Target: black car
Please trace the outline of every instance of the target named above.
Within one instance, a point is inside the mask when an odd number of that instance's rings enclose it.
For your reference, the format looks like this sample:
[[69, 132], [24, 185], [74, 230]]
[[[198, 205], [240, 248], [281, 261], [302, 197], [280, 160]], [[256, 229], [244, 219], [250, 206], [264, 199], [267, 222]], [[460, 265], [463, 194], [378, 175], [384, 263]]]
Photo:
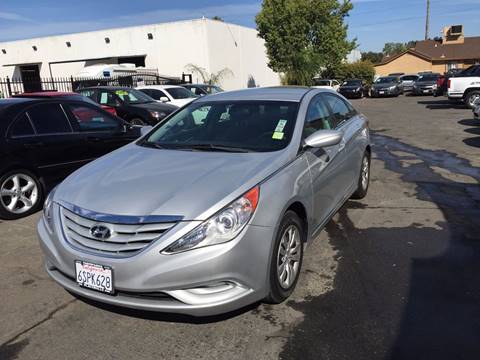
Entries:
[[412, 91], [412, 95], [433, 95], [437, 90], [438, 84], [437, 86], [437, 81], [440, 77], [440, 74], [434, 73], [429, 74], [425, 74], [420, 76], [414, 83]]
[[214, 85], [200, 84], [182, 84], [181, 86], [189, 90], [193, 93], [198, 96], [203, 96], [220, 92], [223, 92], [224, 90], [218, 86]]
[[102, 86], [95, 87], [85, 88], [78, 90], [79, 93], [90, 98], [97, 103], [115, 108], [117, 115], [130, 123], [134, 125], [154, 125], [171, 113], [179, 108], [173, 105], [158, 102], [142, 92], [128, 87]]
[[88, 102], [63, 98], [13, 98], [0, 100], [0, 218], [14, 219], [31, 214], [41, 207], [43, 197], [54, 186], [79, 167], [138, 138], [141, 132], [140, 127], [133, 127], [121, 119]]
[[348, 79], [343, 82], [339, 88], [338, 92], [347, 98], [362, 98], [368, 94], [368, 88], [366, 84], [363, 80], [359, 79]]

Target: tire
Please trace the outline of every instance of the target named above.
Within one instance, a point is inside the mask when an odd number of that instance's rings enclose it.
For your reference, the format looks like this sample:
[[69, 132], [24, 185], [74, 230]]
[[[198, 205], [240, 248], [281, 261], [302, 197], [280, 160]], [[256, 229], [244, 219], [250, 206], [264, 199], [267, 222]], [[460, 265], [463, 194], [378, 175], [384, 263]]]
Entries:
[[470, 109], [474, 109], [475, 107], [475, 101], [480, 98], [480, 90], [471, 90], [473, 91], [469, 91], [465, 96], [465, 100], [464, 98], [465, 103]]
[[[289, 210], [285, 214], [281, 222], [276, 236], [271, 259], [269, 275], [269, 294], [264, 301], [271, 303], [277, 304], [282, 302], [288, 298], [294, 290], [299, 277], [303, 260], [303, 245], [305, 242], [305, 226], [302, 221], [295, 212]], [[293, 233], [294, 244], [290, 244], [290, 240]], [[283, 267], [283, 272], [280, 271], [282, 263], [288, 265]], [[289, 273], [291, 277], [293, 271], [293, 277], [288, 278]], [[285, 246], [288, 252], [285, 255]]]
[[130, 121], [129, 121], [131, 125], [135, 125], [142, 126], [146, 125], [145, 121], [142, 119], [138, 117], [133, 117], [135, 118], [130, 119]]
[[12, 220], [27, 216], [37, 211], [42, 206], [43, 192], [42, 187], [38, 179], [34, 174], [27, 170], [14, 170], [6, 173], [0, 177], [0, 218], [8, 220]]
[[362, 159], [360, 172], [356, 190], [351, 197], [353, 199], [363, 199], [367, 194], [369, 186], [370, 176], [370, 168], [371, 158], [369, 152], [366, 151]]

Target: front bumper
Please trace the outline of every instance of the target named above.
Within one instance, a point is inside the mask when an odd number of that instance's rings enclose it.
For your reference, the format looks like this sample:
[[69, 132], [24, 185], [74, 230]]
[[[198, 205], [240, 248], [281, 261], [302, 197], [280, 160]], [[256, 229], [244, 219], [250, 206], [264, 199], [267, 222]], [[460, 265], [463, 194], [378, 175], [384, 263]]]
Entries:
[[[117, 258], [88, 254], [74, 248], [65, 240], [59, 220], [59, 213], [54, 211], [55, 227], [53, 234], [48, 232], [42, 218], [37, 227], [40, 243], [45, 256], [47, 273], [64, 288], [78, 295], [97, 301], [119, 306], [143, 310], [178, 313], [199, 316], [215, 315], [237, 309], [263, 299], [268, 294], [268, 276], [271, 246], [274, 235], [274, 228], [248, 225], [235, 239], [227, 243], [206, 247], [171, 255], [160, 254], [168, 240], [174, 237], [179, 237], [195, 224], [179, 224], [141, 252], [131, 257]], [[75, 282], [75, 259], [111, 267], [113, 271], [114, 296], [81, 287]]]
[[362, 95], [362, 91], [352, 91], [340, 90], [339, 93], [346, 98], [360, 98]]
[[413, 93], [416, 95], [433, 95], [437, 89], [438, 88], [415, 88], [414, 86], [413, 91]]
[[372, 89], [371, 92], [371, 96], [374, 97], [388, 96], [397, 95], [397, 91], [396, 90], [384, 89], [379, 90], [377, 89]]

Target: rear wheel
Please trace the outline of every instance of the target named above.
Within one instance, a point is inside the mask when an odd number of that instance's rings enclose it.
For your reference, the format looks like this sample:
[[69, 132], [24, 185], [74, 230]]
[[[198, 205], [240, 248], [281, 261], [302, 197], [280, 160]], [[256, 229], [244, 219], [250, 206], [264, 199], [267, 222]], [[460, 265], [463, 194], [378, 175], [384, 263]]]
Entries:
[[353, 199], [360, 199], [364, 198], [367, 194], [369, 185], [370, 175], [370, 154], [366, 151], [363, 156], [361, 165], [361, 169], [358, 181], [357, 189], [351, 197]]
[[474, 109], [477, 101], [480, 101], [480, 90], [472, 90], [467, 93], [465, 97], [465, 102], [468, 107], [472, 109]]
[[42, 188], [36, 176], [27, 170], [17, 170], [15, 171], [11, 171], [0, 177], [0, 217], [7, 220], [17, 219], [28, 215], [38, 210], [41, 204], [42, 194]]
[[299, 276], [303, 259], [303, 246], [305, 239], [304, 224], [295, 212], [289, 210], [285, 214], [281, 222], [274, 245], [270, 267], [270, 287], [269, 294], [265, 301], [272, 303], [281, 303], [291, 295], [297, 283]]
[[145, 124], [144, 120], [140, 118], [136, 117], [137, 118], [133, 118], [130, 120], [130, 124], [135, 125], [144, 126]]

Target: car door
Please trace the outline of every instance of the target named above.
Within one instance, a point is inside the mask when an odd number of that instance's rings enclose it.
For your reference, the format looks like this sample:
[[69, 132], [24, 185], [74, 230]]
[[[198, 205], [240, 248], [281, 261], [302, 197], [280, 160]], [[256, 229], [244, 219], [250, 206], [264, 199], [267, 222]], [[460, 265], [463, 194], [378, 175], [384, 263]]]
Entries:
[[82, 136], [74, 131], [70, 122], [63, 108], [59, 102], [49, 102], [47, 103], [35, 104], [29, 107], [23, 112], [19, 116], [15, 121], [19, 121], [24, 122], [27, 118], [35, 134], [31, 136], [11, 136], [8, 142], [18, 151], [22, 151], [24, 157], [40, 174], [44, 179], [46, 183], [57, 183], [73, 171], [84, 164], [89, 161], [88, 155], [85, 150]]
[[[314, 226], [315, 231], [319, 230], [329, 218], [337, 206], [338, 179], [340, 168], [339, 145], [322, 148], [312, 148], [305, 150], [304, 155], [308, 162], [312, 180], [313, 198], [313, 209], [315, 221]], [[323, 94], [318, 94], [311, 100], [307, 111], [302, 138], [305, 139], [316, 131], [329, 130], [333, 129], [333, 124], [330, 111], [323, 98]]]
[[97, 100], [96, 100], [99, 104], [115, 108], [118, 116], [123, 119], [128, 119], [130, 115], [130, 111], [129, 106], [124, 104], [122, 100], [112, 91], [108, 89], [99, 88], [97, 91]]
[[92, 105], [78, 102], [65, 102], [64, 106], [72, 121], [75, 130], [82, 134], [85, 142], [85, 147], [87, 150], [90, 158], [97, 158], [118, 148], [136, 139], [139, 135], [139, 129], [131, 129], [119, 119], [100, 109]]
[[341, 97], [335, 94], [325, 94], [325, 100], [331, 112], [334, 129], [342, 132], [343, 136], [342, 140], [338, 146], [338, 166], [339, 170], [338, 177], [338, 202], [344, 201], [355, 190], [357, 185], [361, 162], [365, 146], [364, 139], [360, 133], [365, 129], [366, 123], [365, 118], [356, 111], [350, 103]]

